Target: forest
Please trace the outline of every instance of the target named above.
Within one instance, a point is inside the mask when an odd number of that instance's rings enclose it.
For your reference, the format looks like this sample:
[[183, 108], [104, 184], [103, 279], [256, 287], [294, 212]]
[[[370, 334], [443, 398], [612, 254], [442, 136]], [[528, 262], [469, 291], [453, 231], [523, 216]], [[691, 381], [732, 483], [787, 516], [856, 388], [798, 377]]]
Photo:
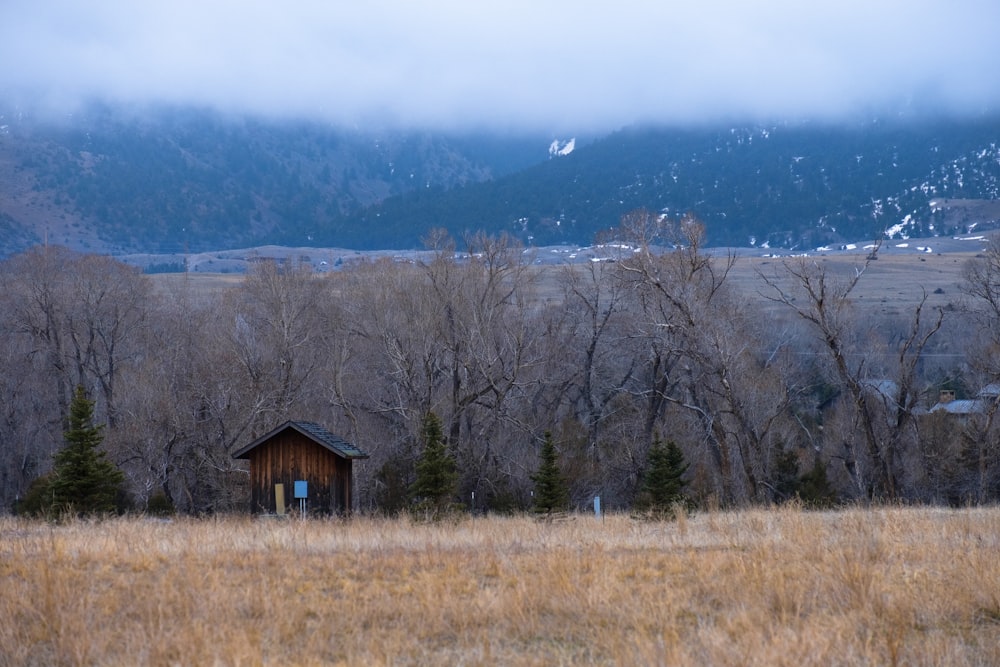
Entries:
[[[107, 256], [80, 254], [57, 246], [35, 247], [0, 263], [0, 368], [0, 503], [11, 512], [36, 480], [48, 474], [61, 447], [74, 391], [82, 386], [93, 401], [108, 457], [124, 474], [133, 507], [141, 511], [154, 501], [194, 515], [247, 510], [247, 470], [230, 454], [288, 419], [316, 421], [371, 455], [355, 466], [356, 510], [392, 513], [406, 508], [421, 450], [421, 427], [428, 413], [437, 416], [458, 476], [454, 501], [481, 511], [507, 512], [527, 509], [546, 434], [550, 434], [573, 507], [584, 508], [598, 495], [608, 510], [626, 510], [634, 506], [652, 450], [669, 441], [683, 453], [686, 497], [696, 507], [749, 507], [799, 499], [806, 503], [909, 503], [963, 505], [995, 502], [1000, 496], [1000, 443], [996, 421], [1000, 322], [1000, 242], [995, 240], [964, 268], [961, 304], [933, 309], [925, 297], [901, 315], [872, 317], [855, 296], [878, 249], [844, 275], [808, 257], [786, 257], [748, 286], [731, 278], [740, 258], [706, 252], [703, 225], [688, 217], [665, 219], [640, 210], [624, 216], [619, 234], [631, 244], [616, 260], [541, 267], [511, 238], [476, 235], [465, 239], [466, 253], [444, 232], [429, 236], [426, 261], [361, 261], [324, 274], [294, 263], [260, 262], [242, 280], [208, 290], [196, 276], [166, 283]], [[935, 362], [945, 333], [962, 361]], [[960, 398], [965, 409], [931, 410], [943, 393]]]
[[[178, 108], [152, 107], [143, 111], [93, 103], [62, 123], [0, 106], [0, 175], [8, 185], [0, 209], [0, 257], [48, 242], [90, 252], [178, 253], [272, 245], [352, 248], [356, 250], [417, 249], [430, 228], [444, 228], [459, 238], [471, 229], [512, 236], [527, 245], [586, 244], [632, 210], [643, 208], [674, 214], [693, 211], [705, 224], [707, 244], [732, 247], [813, 248], [851, 243], [886, 229], [911, 237], [950, 236], [997, 225], [996, 201], [1000, 190], [1000, 155], [996, 143], [998, 120], [994, 114], [963, 118], [890, 118], [831, 125], [807, 121], [748, 125], [712, 122], [697, 126], [636, 125], [598, 137], [577, 137], [574, 152], [554, 158], [546, 151], [554, 137], [546, 133], [361, 130]], [[993, 202], [989, 209], [969, 217], [967, 208], [939, 202]]]

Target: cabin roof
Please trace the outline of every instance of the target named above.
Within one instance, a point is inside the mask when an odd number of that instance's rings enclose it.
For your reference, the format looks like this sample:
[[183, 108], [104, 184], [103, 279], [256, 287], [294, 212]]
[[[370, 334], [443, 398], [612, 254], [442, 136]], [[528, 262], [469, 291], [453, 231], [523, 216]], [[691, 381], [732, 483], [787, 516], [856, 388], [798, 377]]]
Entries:
[[304, 435], [326, 449], [345, 459], [367, 459], [369, 455], [345, 440], [333, 434], [320, 425], [313, 422], [303, 421], [288, 421], [281, 425], [242, 448], [232, 455], [234, 459], [246, 459], [251, 451], [285, 430], [292, 429]]
[[986, 405], [984, 401], [977, 399], [962, 399], [960, 400], [953, 400], [937, 404], [930, 409], [930, 412], [944, 412], [949, 414], [964, 415], [983, 413], [986, 412]]

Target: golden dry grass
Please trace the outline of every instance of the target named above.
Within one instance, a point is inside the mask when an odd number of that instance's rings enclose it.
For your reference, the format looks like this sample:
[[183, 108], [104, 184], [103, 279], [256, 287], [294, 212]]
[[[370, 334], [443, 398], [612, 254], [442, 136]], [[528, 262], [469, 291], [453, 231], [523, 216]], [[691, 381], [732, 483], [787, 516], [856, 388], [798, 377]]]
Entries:
[[[919, 303], [925, 292], [928, 296], [928, 306], [932, 308], [949, 306], [960, 301], [964, 268], [976, 252], [950, 252], [943, 254], [883, 254], [878, 261], [870, 262], [865, 276], [853, 293], [857, 304], [869, 312], [908, 313]], [[782, 267], [784, 262], [796, 262], [795, 258], [780, 259], [747, 255], [739, 258], [727, 277], [731, 285], [763, 308], [781, 309], [760, 295], [773, 293], [761, 279], [760, 274], [772, 279], [787, 289], [793, 285]], [[155, 274], [150, 277], [158, 290], [171, 295], [185, 289], [198, 296], [212, 296], [239, 285], [246, 277], [242, 274], [191, 273], [187, 274]], [[864, 264], [865, 254], [838, 253], [827, 256], [815, 255], [809, 260], [827, 268], [833, 278], [853, 276], [856, 268]], [[562, 265], [538, 266], [537, 299], [549, 302], [562, 298]], [[395, 264], [398, 269], [406, 268]]]
[[[928, 308], [948, 307], [961, 301], [964, 269], [976, 253], [925, 254], [882, 254], [877, 261], [870, 262], [852, 294], [855, 304], [867, 313], [911, 313], [926, 293]], [[767, 301], [762, 295], [774, 296], [774, 292], [765, 285], [760, 275], [767, 277], [786, 289], [794, 289], [793, 283], [784, 269], [784, 263], [796, 264], [797, 258], [779, 259], [755, 257], [741, 257], [728, 275], [732, 284], [752, 299], [757, 298], [764, 307], [782, 309]], [[817, 255], [805, 260], [824, 268], [833, 280], [842, 280], [854, 276], [857, 268], [864, 266], [865, 255], [838, 254], [829, 256]]]
[[644, 522], [621, 515], [544, 524], [529, 518], [491, 518], [430, 525], [401, 520], [297, 521], [243, 519], [152, 521], [134, 519], [52, 525], [0, 518], [0, 663], [6, 665], [513, 664], [741, 665], [1000, 665], [1000, 509], [887, 509], [813, 513], [793, 509], [703, 513], [670, 523]]

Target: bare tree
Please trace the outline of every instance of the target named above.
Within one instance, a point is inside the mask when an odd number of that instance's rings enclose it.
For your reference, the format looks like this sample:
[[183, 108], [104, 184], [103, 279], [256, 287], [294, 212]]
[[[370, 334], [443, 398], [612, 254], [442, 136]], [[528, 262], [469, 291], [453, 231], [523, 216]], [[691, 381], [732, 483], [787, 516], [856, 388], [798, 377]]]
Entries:
[[[976, 307], [976, 311], [982, 314], [982, 322], [988, 324], [1000, 321], [1000, 236], [993, 236], [984, 252], [966, 264], [964, 272], [963, 289], [965, 293], [971, 297]], [[995, 328], [990, 328], [996, 340], [1000, 343], [1000, 332]]]
[[67, 415], [71, 388], [80, 385], [90, 388], [99, 399], [98, 415], [112, 431], [117, 425], [119, 412], [118, 384], [145, 351], [139, 344], [152, 297], [149, 281], [135, 269], [110, 258], [93, 255], [83, 255], [58, 247], [35, 248], [4, 262], [0, 268], [0, 300], [7, 315], [4, 321], [6, 380], [4, 403], [9, 409], [10, 436], [22, 439], [22, 444], [9, 453], [17, 463], [16, 495], [22, 492], [27, 480], [48, 470], [53, 443], [59, 443]]
[[[336, 405], [377, 437], [372, 463], [374, 467], [392, 459], [412, 460], [421, 416], [432, 411], [441, 416], [448, 444], [459, 458], [463, 474], [463, 493], [496, 479], [498, 469], [507, 469], [512, 448], [508, 433], [530, 430], [514, 408], [529, 389], [526, 371], [539, 361], [529, 302], [534, 276], [521, 251], [507, 239], [478, 236], [466, 240], [469, 252], [458, 254], [451, 240], [437, 236], [430, 260], [411, 264], [383, 261], [364, 265], [340, 287], [353, 295], [344, 317], [346, 335], [340, 340], [338, 356], [346, 362], [332, 388]], [[349, 369], [354, 382], [342, 382]]]
[[[23, 497], [32, 481], [50, 469], [53, 455], [62, 445], [61, 416], [58, 409], [59, 401], [45, 364], [34, 352], [37, 342], [25, 335], [13, 332], [5, 328], [6, 321], [0, 325], [0, 335], [5, 343], [0, 348], [0, 511]], [[4, 295], [0, 295], [0, 310], [8, 312]]]
[[62, 247], [35, 248], [3, 263], [1, 294], [5, 301], [7, 314], [6, 323], [11, 333], [26, 336], [32, 344], [29, 354], [44, 360], [42, 366], [46, 379], [54, 384], [59, 416], [67, 415], [71, 389], [79, 384], [89, 384], [80, 374], [80, 369], [73, 366], [66, 341], [66, 321], [73, 266], [79, 256]]
[[32, 250], [9, 261], [5, 266], [4, 281], [10, 304], [10, 321], [15, 330], [32, 338], [47, 361], [50, 377], [56, 386], [61, 415], [67, 413], [70, 387], [81, 385], [98, 388], [103, 399], [103, 412], [110, 427], [114, 426], [116, 415], [115, 386], [121, 372], [120, 365], [129, 363], [137, 351], [128, 347], [143, 325], [151, 289], [148, 279], [135, 269], [108, 257], [77, 254], [59, 247], [46, 247]]
[[724, 503], [739, 503], [747, 499], [762, 500], [767, 497], [766, 466], [777, 435], [775, 429], [787, 409], [788, 399], [771, 356], [761, 354], [762, 344], [753, 337], [747, 314], [732, 297], [725, 281], [737, 258], [731, 254], [716, 259], [702, 252], [703, 227], [691, 217], [672, 220], [640, 211], [627, 216], [622, 225], [638, 244], [638, 252], [619, 263], [622, 279], [635, 290], [645, 315], [640, 333], [649, 343], [649, 357], [642, 394], [648, 402], [647, 432], [668, 406], [681, 410], [692, 425], [697, 424], [701, 442], [707, 449], [720, 485], [719, 493]]
[[562, 357], [567, 363], [569, 373], [566, 379], [573, 387], [575, 413], [586, 429], [588, 455], [596, 463], [602, 423], [611, 416], [613, 400], [626, 392], [634, 374], [637, 361], [630, 348], [631, 341], [624, 321], [629, 317], [626, 287], [617, 278], [615, 265], [604, 262], [590, 262], [584, 265], [568, 265], [562, 273], [564, 295], [560, 307], [568, 317], [568, 339], [560, 341]]
[[[901, 461], [903, 445], [916, 427], [914, 410], [921, 393], [917, 385], [917, 366], [925, 347], [942, 325], [944, 314], [940, 309], [929, 324], [923, 320], [927, 298], [926, 292], [912, 315], [907, 331], [895, 339], [883, 342], [890, 360], [883, 368], [871, 369], [873, 330], [861, 337], [851, 295], [876, 255], [874, 251], [847, 276], [832, 276], [825, 264], [808, 258], [800, 258], [784, 261], [782, 273], [771, 275], [759, 274], [768, 289], [767, 298], [786, 306], [809, 327], [830, 363], [839, 387], [849, 401], [854, 428], [840, 434], [840, 457], [857, 492], [867, 499], [894, 499], [902, 496]], [[860, 442], [855, 440], [854, 432], [860, 433]]]
[[986, 502], [1000, 497], [1000, 299], [1000, 236], [993, 236], [984, 252], [969, 261], [964, 270], [963, 290], [968, 297], [968, 308], [976, 325], [977, 335], [967, 351], [968, 363], [978, 383], [978, 395], [977, 413], [963, 427], [961, 436], [965, 445], [962, 452], [964, 467], [967, 472], [963, 485], [965, 496], [978, 502]]
[[239, 287], [229, 293], [229, 308], [233, 318], [227, 340], [253, 398], [254, 412], [259, 423], [255, 428], [266, 430], [291, 417], [293, 408], [301, 414], [308, 393], [314, 391], [311, 381], [320, 364], [327, 329], [324, 325], [321, 299], [322, 285], [309, 266], [304, 264], [280, 265], [273, 260], [256, 263]]
[[81, 377], [90, 376], [98, 385], [104, 400], [108, 429], [115, 428], [118, 408], [115, 389], [124, 365], [131, 364], [143, 353], [135, 345], [146, 322], [152, 287], [147, 277], [140, 274], [137, 269], [105, 256], [85, 255], [73, 263], [72, 281], [67, 312], [66, 329], [72, 355]]
[[445, 381], [443, 415], [447, 425], [447, 436], [466, 472], [463, 491], [472, 491], [487, 480], [494, 479], [495, 469], [509, 467], [511, 455], [518, 459], [521, 453], [512, 451], [509, 432], [530, 431], [531, 427], [520, 422], [511, 408], [527, 391], [525, 371], [540, 362], [529, 306], [535, 278], [520, 247], [504, 236], [496, 238], [477, 235], [466, 239], [469, 255], [460, 261], [448, 250], [438, 252], [432, 260], [422, 266], [432, 302], [428, 331], [439, 346]]

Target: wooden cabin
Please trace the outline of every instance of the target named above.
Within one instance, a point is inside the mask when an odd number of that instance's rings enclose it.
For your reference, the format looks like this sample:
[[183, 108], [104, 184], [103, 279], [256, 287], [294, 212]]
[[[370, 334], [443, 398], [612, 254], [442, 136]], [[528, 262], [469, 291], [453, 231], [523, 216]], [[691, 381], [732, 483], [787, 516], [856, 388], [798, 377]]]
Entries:
[[369, 458], [366, 453], [315, 423], [300, 421], [288, 421], [234, 453], [232, 458], [249, 460], [252, 512], [282, 515], [285, 509], [298, 509], [302, 500], [297, 496], [304, 496], [306, 512], [310, 514], [348, 514], [352, 508], [353, 460]]

